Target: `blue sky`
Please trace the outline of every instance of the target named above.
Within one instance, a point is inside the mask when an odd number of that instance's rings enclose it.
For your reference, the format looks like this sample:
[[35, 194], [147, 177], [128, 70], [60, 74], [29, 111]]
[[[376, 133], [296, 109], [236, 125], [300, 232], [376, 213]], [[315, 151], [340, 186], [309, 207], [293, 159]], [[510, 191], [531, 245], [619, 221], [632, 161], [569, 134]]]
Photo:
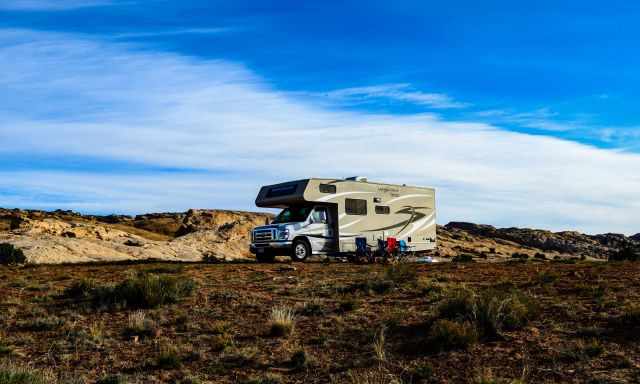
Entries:
[[640, 118], [637, 114], [640, 85], [640, 51], [635, 48], [639, 33], [640, 6], [630, 2], [536, 2], [532, 4], [502, 1], [406, 2], [323, 2], [72, 0], [0, 0], [0, 205], [50, 209], [65, 208], [98, 213], [180, 210], [192, 207], [250, 209], [259, 184], [310, 176], [340, 177], [363, 173], [376, 180], [437, 186], [439, 193], [439, 221], [468, 220], [507, 226], [513, 225], [601, 232], [640, 233], [640, 177]]

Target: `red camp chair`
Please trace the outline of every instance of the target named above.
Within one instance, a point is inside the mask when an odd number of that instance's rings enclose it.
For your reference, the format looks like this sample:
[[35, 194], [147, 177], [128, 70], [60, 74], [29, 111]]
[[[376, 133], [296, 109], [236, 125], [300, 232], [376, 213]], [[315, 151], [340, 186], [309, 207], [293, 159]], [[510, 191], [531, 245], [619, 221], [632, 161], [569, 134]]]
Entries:
[[386, 254], [391, 257], [395, 257], [397, 253], [398, 249], [398, 243], [396, 238], [394, 237], [388, 237], [387, 239]]

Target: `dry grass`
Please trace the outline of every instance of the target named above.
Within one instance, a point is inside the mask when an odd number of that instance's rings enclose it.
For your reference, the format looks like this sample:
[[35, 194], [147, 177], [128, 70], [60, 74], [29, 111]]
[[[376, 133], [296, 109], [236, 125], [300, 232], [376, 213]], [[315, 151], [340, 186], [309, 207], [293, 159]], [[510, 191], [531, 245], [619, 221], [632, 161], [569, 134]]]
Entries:
[[276, 307], [272, 308], [269, 320], [270, 328], [270, 333], [272, 336], [281, 337], [290, 335], [293, 332], [295, 324], [295, 313], [293, 309], [288, 307]]

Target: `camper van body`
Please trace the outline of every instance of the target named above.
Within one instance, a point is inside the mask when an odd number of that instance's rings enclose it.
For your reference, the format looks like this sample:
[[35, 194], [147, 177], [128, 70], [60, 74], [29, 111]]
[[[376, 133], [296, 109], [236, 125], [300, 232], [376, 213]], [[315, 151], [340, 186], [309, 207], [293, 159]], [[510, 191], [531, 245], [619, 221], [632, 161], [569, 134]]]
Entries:
[[294, 260], [301, 260], [312, 254], [330, 254], [351, 253], [356, 251], [355, 237], [364, 237], [372, 247], [376, 246], [377, 240], [392, 237], [405, 241], [411, 250], [420, 251], [434, 249], [436, 245], [435, 189], [431, 188], [369, 182], [363, 178], [354, 177], [347, 179], [326, 179], [312, 178], [271, 185], [262, 187], [256, 199], [256, 206], [284, 209], [271, 224], [253, 229], [251, 250], [259, 260], [272, 260], [275, 255], [291, 255]]

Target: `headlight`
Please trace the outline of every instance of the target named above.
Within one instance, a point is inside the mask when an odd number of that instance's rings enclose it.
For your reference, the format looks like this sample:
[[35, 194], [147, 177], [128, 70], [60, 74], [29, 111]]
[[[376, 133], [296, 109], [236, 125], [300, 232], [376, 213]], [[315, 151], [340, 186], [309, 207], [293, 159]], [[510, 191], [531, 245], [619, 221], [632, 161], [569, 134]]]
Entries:
[[285, 229], [278, 231], [278, 239], [281, 240], [287, 240], [289, 236], [289, 232], [288, 229]]

